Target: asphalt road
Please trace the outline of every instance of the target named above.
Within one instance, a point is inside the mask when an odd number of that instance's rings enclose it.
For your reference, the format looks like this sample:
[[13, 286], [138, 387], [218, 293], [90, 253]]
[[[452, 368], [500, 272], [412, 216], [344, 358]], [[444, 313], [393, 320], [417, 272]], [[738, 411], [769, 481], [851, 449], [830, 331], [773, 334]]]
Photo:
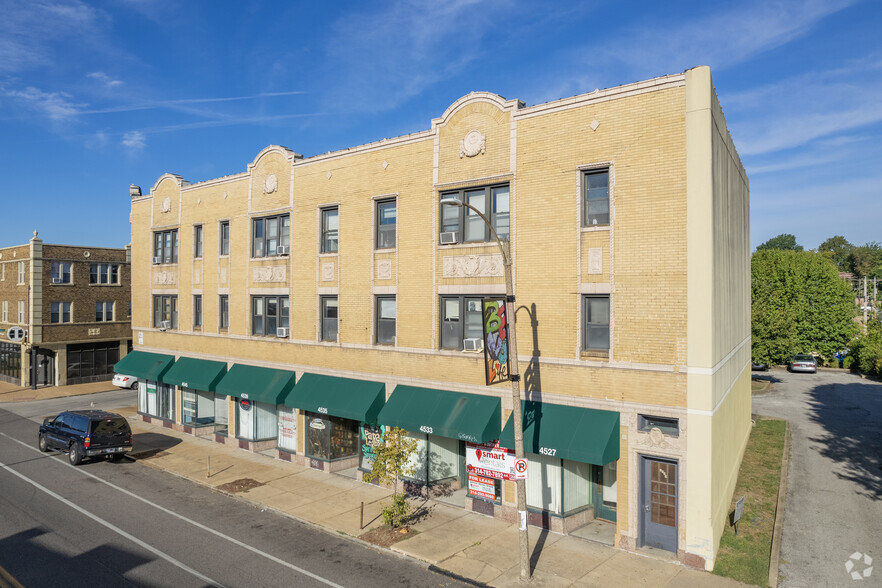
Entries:
[[[753, 397], [753, 413], [789, 420], [792, 436], [791, 457], [779, 569], [782, 579], [779, 585], [788, 588], [835, 586], [882, 586], [882, 461], [882, 385], [842, 371], [820, 371], [816, 374], [792, 374], [783, 370], [773, 370], [761, 376], [773, 381], [772, 392]], [[862, 573], [868, 568], [863, 555], [869, 555], [877, 565], [867, 578]], [[852, 579], [850, 572], [861, 573], [861, 580]]]
[[[96, 408], [112, 408], [114, 402], [125, 402], [125, 396], [115, 400], [114, 394], [4, 405], [0, 416], [0, 566], [25, 586], [103, 587], [108, 586], [361, 586], [448, 586], [463, 585], [416, 562], [384, 552], [269, 511], [261, 511], [244, 502], [128, 460], [88, 462], [76, 468], [69, 465], [64, 454], [43, 454], [35, 449], [38, 417], [58, 412], [59, 408], [87, 408], [94, 401]], [[5, 410], [11, 407], [24, 416]]]

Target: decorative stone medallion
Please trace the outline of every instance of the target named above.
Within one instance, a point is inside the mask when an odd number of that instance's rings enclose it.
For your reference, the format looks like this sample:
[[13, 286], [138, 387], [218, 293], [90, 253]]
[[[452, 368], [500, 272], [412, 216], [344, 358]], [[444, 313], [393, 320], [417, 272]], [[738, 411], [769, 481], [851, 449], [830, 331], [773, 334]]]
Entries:
[[387, 259], [385, 260], [379, 260], [377, 263], [377, 280], [388, 280], [392, 279], [392, 261]]
[[589, 248], [588, 253], [588, 274], [593, 275], [602, 274], [602, 248]]
[[501, 254], [487, 254], [483, 255], [444, 256], [443, 260], [443, 278], [476, 277], [495, 277], [504, 275], [504, 267]]
[[278, 180], [275, 174], [270, 173], [266, 178], [264, 185], [264, 192], [268, 194], [275, 192], [278, 188]]
[[161, 203], [160, 210], [161, 213], [166, 213], [170, 212], [171, 208], [171, 201], [169, 197], [165, 197]]
[[282, 265], [277, 266], [262, 266], [254, 267], [253, 281], [257, 283], [276, 282], [286, 282], [286, 266]]
[[155, 271], [154, 274], [154, 283], [158, 285], [174, 285], [176, 282], [176, 273], [171, 271]]
[[335, 277], [335, 270], [334, 263], [329, 262], [327, 263], [322, 263], [321, 268], [321, 277], [322, 281], [333, 281]]
[[485, 136], [475, 129], [466, 134], [464, 139], [460, 141], [460, 157], [473, 157], [479, 154], [484, 154], [486, 143]]

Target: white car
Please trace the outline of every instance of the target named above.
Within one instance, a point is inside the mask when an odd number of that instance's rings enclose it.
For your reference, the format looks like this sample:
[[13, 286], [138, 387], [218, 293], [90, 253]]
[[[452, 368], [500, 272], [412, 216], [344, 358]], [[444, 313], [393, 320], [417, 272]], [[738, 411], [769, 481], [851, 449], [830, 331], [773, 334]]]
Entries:
[[137, 390], [139, 380], [136, 377], [122, 374], [115, 374], [112, 380], [112, 384], [121, 388], [128, 388], [133, 390]]

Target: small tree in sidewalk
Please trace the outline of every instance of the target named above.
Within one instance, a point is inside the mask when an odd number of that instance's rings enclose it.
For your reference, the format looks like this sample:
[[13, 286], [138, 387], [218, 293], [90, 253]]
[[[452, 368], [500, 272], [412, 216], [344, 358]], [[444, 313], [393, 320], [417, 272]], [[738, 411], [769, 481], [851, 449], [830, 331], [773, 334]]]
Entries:
[[394, 528], [402, 525], [408, 518], [410, 514], [410, 506], [403, 491], [399, 493], [398, 484], [401, 477], [413, 476], [415, 469], [414, 464], [409, 462], [417, 447], [416, 440], [408, 436], [406, 430], [396, 427], [387, 427], [383, 433], [380, 443], [374, 448], [375, 456], [370, 473], [366, 474], [366, 478], [370, 481], [379, 480], [382, 484], [393, 487], [392, 503], [384, 507], [382, 512], [385, 523]]

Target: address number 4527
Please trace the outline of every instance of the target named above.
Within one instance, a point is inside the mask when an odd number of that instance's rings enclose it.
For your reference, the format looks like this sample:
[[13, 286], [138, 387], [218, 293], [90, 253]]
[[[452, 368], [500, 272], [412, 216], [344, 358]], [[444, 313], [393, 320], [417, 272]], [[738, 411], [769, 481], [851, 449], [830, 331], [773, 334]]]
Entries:
[[555, 456], [556, 454], [557, 448], [552, 448], [542, 447], [539, 449], [539, 453], [544, 455], [551, 456]]

